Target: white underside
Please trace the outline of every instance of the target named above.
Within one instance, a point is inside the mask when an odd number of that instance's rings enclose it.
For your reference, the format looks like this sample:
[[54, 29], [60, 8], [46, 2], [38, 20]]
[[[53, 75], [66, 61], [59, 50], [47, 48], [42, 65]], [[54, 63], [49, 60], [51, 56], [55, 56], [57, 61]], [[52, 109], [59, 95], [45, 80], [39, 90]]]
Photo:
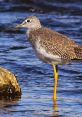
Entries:
[[[36, 43], [36, 48], [35, 49], [40, 59], [44, 60], [43, 61], [47, 60], [46, 62], [51, 63], [52, 63], [56, 64], [61, 63], [61, 57], [57, 56], [59, 55], [54, 55], [49, 52], [46, 52], [45, 48], [43, 48], [40, 44], [38, 40]], [[48, 60], [49, 59], [49, 62]]]

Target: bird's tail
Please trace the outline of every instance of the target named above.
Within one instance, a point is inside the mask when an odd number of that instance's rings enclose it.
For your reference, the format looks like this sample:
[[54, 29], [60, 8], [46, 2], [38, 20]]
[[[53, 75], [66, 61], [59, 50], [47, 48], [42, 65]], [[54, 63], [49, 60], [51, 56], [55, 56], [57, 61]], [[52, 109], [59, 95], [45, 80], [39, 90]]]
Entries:
[[82, 46], [80, 44], [79, 46], [74, 48], [76, 56], [76, 59], [82, 59]]

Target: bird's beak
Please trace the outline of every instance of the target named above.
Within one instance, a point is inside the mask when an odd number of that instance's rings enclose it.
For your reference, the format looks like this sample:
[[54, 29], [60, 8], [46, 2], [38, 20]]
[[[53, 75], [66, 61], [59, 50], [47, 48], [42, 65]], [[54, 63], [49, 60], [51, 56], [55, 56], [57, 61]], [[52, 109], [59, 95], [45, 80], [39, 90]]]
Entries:
[[16, 28], [21, 28], [22, 26], [22, 24], [18, 24], [17, 26], [16, 24]]

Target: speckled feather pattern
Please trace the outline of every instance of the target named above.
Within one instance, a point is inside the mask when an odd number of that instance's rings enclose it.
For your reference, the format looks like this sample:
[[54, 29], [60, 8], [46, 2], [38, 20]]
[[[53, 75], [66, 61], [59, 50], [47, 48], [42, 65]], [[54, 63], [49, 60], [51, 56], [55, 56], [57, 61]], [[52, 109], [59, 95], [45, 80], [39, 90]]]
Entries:
[[82, 46], [79, 45], [72, 40], [66, 36], [64, 36], [64, 35], [54, 31], [48, 28], [43, 27], [35, 30], [31, 30], [29, 34], [29, 39], [31, 42], [34, 48], [37, 48], [35, 47], [35, 43], [38, 39], [39, 40], [42, 47], [46, 49], [45, 50], [49, 53], [54, 54], [52, 55], [57, 55], [64, 61], [68, 61], [74, 59], [82, 59]]

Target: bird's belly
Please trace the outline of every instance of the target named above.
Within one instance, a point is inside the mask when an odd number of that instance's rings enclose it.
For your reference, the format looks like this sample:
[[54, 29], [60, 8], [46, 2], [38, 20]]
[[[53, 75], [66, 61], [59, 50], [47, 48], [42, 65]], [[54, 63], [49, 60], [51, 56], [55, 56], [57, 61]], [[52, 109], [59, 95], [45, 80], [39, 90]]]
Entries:
[[42, 47], [38, 45], [35, 47], [36, 54], [38, 55], [39, 59], [40, 59], [45, 62], [51, 64], [62, 64], [62, 60], [61, 57], [60, 57], [57, 55], [52, 54], [52, 51], [51, 53], [46, 51], [45, 48]]
[[61, 58], [60, 58], [55, 55], [52, 57], [53, 56], [49, 54], [49, 56], [44, 55], [41, 53], [37, 53], [38, 57], [43, 61], [50, 64], [61, 64], [62, 62]]

